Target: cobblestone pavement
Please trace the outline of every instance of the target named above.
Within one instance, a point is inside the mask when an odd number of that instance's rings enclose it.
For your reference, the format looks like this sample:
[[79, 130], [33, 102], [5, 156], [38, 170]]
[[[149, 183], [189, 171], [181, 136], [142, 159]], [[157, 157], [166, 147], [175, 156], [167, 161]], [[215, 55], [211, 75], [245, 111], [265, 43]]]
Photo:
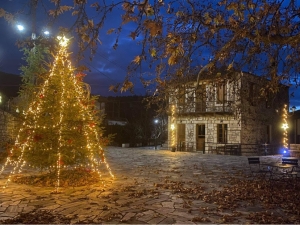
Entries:
[[[142, 148], [129, 148], [107, 147], [106, 152], [106, 157], [115, 177], [114, 181], [109, 177], [107, 172], [103, 171], [104, 182], [89, 186], [81, 187], [62, 188], [60, 194], [51, 194], [54, 188], [36, 187], [12, 183], [0, 193], [0, 221], [17, 216], [21, 212], [25, 213], [36, 209], [45, 210], [71, 218], [71, 223], [92, 223], [171, 224], [191, 224], [199, 222], [210, 223], [220, 223], [224, 222], [224, 216], [230, 217], [234, 214], [239, 216], [235, 218], [234, 223], [249, 223], [247, 216], [250, 212], [266, 210], [259, 205], [238, 207], [234, 211], [218, 210], [216, 203], [205, 201], [205, 193], [221, 190], [228, 185], [228, 177], [233, 176], [243, 179], [250, 173], [246, 156], [236, 156], [203, 154], [199, 152], [172, 152], [168, 150], [158, 150]], [[5, 171], [0, 177], [0, 185], [4, 186], [9, 171]], [[278, 160], [278, 156], [264, 157], [264, 160]], [[197, 198], [196, 195], [202, 196]]]

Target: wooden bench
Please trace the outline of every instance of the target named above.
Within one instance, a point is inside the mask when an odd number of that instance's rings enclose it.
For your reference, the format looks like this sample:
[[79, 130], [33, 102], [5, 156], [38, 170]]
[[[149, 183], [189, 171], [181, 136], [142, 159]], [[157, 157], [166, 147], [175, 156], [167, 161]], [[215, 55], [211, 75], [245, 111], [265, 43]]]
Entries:
[[216, 150], [217, 152], [217, 154], [219, 154], [223, 153], [225, 155], [240, 155], [240, 145], [234, 144], [227, 144], [223, 146], [217, 146]]

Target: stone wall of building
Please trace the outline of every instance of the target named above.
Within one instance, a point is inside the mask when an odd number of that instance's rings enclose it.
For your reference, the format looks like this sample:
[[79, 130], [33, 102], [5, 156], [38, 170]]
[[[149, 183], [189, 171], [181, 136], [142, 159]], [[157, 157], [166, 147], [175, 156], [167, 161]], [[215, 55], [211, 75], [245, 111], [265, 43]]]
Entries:
[[[238, 120], [232, 116], [225, 116], [219, 115], [221, 116], [210, 116], [196, 117], [191, 120], [191, 119], [183, 117], [180, 118], [180, 123], [185, 125], [185, 137], [187, 150], [195, 151], [198, 150], [196, 146], [197, 146], [197, 125], [204, 124], [205, 126], [205, 152], [210, 152], [218, 146], [224, 146], [224, 144], [217, 144], [217, 124], [227, 124], [228, 133], [227, 138], [227, 144], [238, 144], [241, 142], [241, 138], [240, 134], [241, 132], [241, 128], [240, 124]], [[179, 123], [179, 121], [176, 122]]]
[[0, 151], [5, 149], [6, 145], [14, 140], [16, 136], [17, 132], [19, 128], [20, 123], [20, 119], [17, 117], [6, 111], [4, 111], [0, 109]]
[[268, 98], [261, 96], [261, 89], [267, 84], [265, 80], [249, 74], [243, 74], [241, 93], [241, 99], [242, 99], [240, 107], [241, 117], [241, 124], [242, 128], [241, 133], [241, 143], [244, 149], [242, 151], [248, 154], [259, 154], [260, 148], [261, 145], [266, 144], [273, 146], [273, 153], [278, 153], [275, 146], [279, 146], [282, 142], [282, 137], [283, 131], [281, 127], [282, 121], [282, 111], [284, 106], [288, 101], [288, 88], [284, 86], [279, 89], [279, 93], [275, 94], [269, 93]]
[[290, 144], [290, 155], [293, 157], [298, 157], [299, 159], [300, 155], [300, 144]]

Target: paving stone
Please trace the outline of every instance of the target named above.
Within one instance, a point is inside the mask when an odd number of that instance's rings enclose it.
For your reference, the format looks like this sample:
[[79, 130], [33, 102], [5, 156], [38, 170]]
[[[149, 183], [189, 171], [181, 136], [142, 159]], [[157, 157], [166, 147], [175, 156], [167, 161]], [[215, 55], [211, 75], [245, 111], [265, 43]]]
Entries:
[[174, 212], [169, 213], [169, 215], [174, 215], [182, 218], [183, 217], [188, 219], [192, 219], [196, 216], [189, 214], [191, 213], [186, 212], [182, 212], [182, 211], [175, 210]]
[[6, 210], [6, 212], [11, 213], [9, 212], [14, 213], [14, 212], [18, 213], [23, 211], [23, 207], [19, 207], [18, 205], [13, 205], [9, 206]]
[[18, 212], [4, 212], [6, 213], [2, 213], [0, 214], [0, 218], [5, 217], [13, 218], [14, 217], [18, 215]]
[[6, 220], [11, 219], [11, 216], [2, 216], [0, 212], [0, 222]]
[[174, 202], [162, 202], [162, 206], [165, 208], [174, 208]]
[[61, 213], [59, 214], [67, 215], [72, 214], [77, 211], [78, 211], [78, 207], [76, 206], [72, 206], [74, 207], [62, 208], [55, 208], [55, 211]]
[[153, 205], [157, 203], [162, 204], [160, 203], [166, 200], [164, 199], [153, 199], [155, 200], [151, 200], [144, 202], [148, 205]]
[[97, 191], [95, 191], [86, 195], [88, 196], [86, 197], [93, 198], [98, 198], [100, 196], [101, 192]]
[[177, 203], [183, 203], [184, 202], [183, 199], [175, 196], [172, 196], [172, 202]]
[[33, 211], [35, 208], [34, 206], [27, 206], [23, 208], [23, 212], [25, 213]]
[[159, 210], [158, 208], [156, 212], [161, 214], [164, 215], [169, 215], [167, 214], [171, 213], [175, 211], [175, 209], [169, 208], [159, 208]]
[[175, 222], [176, 221], [172, 218], [169, 217], [164, 219], [158, 224], [174, 224]]
[[60, 205], [56, 204], [52, 205], [51, 205], [44, 207], [43, 207], [40, 209], [47, 210], [52, 210], [56, 209], [60, 207]]
[[183, 208], [183, 203], [174, 203], [174, 208], [177, 209], [183, 209], [184, 207]]
[[63, 208], [61, 209], [66, 209], [74, 207], [82, 206], [84, 204], [82, 202], [76, 201], [77, 202], [72, 202], [66, 203], [61, 206]]
[[192, 221], [182, 220], [181, 220], [176, 220], [176, 224], [198, 224], [193, 222]]
[[155, 211], [162, 208], [162, 207], [159, 208], [152, 205], [146, 205], [142, 207], [145, 209], [146, 209], [150, 210]]
[[141, 213], [144, 215], [151, 215], [155, 214], [155, 211], [151, 210], [147, 210]]
[[158, 216], [160, 217], [156, 217], [148, 221], [149, 224], [158, 224], [165, 219], [167, 218], [165, 217]]
[[0, 207], [6, 207], [10, 206], [13, 202], [14, 201], [4, 201], [6, 202], [2, 202], [0, 205]]
[[137, 218], [137, 219], [145, 223], [149, 223], [147, 222], [150, 221], [153, 217], [153, 215], [143, 215], [135, 218]]
[[134, 213], [128, 212], [130, 213], [126, 213], [124, 217], [122, 218], [121, 222], [125, 222], [129, 220], [137, 214], [135, 213]]

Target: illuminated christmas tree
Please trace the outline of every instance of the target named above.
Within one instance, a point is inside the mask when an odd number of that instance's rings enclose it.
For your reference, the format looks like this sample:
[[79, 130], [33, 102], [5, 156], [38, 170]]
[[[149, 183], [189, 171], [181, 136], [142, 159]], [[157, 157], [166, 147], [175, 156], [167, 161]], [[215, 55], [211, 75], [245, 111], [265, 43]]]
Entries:
[[35, 98], [31, 103], [28, 110], [24, 114], [24, 121], [20, 129], [14, 145], [10, 150], [8, 158], [0, 171], [0, 175], [8, 165], [13, 165], [13, 168], [6, 183], [10, 181], [12, 175], [21, 171], [23, 166], [27, 164], [42, 170], [48, 170], [57, 174], [57, 187], [59, 187], [60, 173], [63, 168], [73, 168], [79, 166], [89, 167], [92, 171], [96, 171], [100, 174], [99, 165], [105, 165], [111, 176], [113, 176], [107, 163], [104, 156], [104, 152], [101, 146], [101, 139], [102, 129], [100, 128], [101, 118], [98, 111], [95, 107], [95, 98], [90, 97], [90, 93], [89, 86], [82, 81], [85, 74], [79, 72], [74, 75], [75, 71], [71, 64], [67, 50], [69, 40], [64, 37], [58, 37], [59, 41], [59, 48], [48, 76], [43, 84], [39, 87], [39, 91]]

